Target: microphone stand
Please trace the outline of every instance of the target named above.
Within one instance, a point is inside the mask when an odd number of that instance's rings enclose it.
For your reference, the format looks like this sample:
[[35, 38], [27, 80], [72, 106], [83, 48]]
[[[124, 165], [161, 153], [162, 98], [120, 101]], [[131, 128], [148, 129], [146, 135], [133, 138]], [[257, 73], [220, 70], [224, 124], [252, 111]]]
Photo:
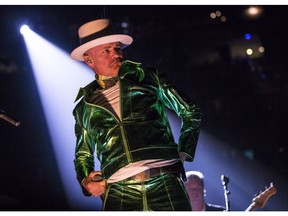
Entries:
[[227, 187], [227, 186], [229, 182], [229, 178], [224, 175], [222, 175], [221, 178], [222, 183], [224, 191], [225, 202], [226, 210], [226, 211], [230, 211], [230, 203], [228, 198], [228, 194], [229, 195], [231, 194]]
[[0, 109], [0, 119], [3, 119], [8, 122], [17, 127], [21, 126], [20, 125], [20, 121], [16, 120], [13, 118], [7, 115], [4, 111]]

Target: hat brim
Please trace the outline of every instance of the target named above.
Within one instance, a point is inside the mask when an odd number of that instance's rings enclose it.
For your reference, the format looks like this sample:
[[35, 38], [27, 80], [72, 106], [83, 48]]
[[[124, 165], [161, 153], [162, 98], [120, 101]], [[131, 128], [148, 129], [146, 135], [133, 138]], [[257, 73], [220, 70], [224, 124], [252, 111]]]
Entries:
[[71, 52], [71, 58], [75, 59], [73, 60], [83, 61], [85, 61], [84, 60], [83, 56], [86, 51], [94, 47], [104, 44], [115, 42], [121, 42], [122, 46], [121, 48], [124, 48], [128, 46], [133, 42], [133, 38], [127, 35], [121, 34], [114, 34], [116, 35], [111, 35], [95, 39], [86, 43], [81, 45], [75, 49]]

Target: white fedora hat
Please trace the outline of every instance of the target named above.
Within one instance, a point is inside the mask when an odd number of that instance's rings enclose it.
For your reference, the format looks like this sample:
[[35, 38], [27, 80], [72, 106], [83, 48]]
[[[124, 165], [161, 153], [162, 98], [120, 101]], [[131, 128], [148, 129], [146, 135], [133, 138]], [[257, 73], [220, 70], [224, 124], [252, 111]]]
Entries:
[[94, 20], [87, 23], [83, 25], [79, 28], [78, 33], [80, 41], [80, 46], [75, 49], [71, 52], [71, 57], [76, 60], [80, 61], [84, 61], [83, 54], [88, 50], [96, 46], [97, 46], [108, 43], [117, 42], [121, 42], [122, 46], [122, 48], [124, 48], [131, 44], [133, 40], [133, 38], [127, 35], [123, 34], [115, 34], [115, 32], [111, 23], [109, 19], [97, 19], [99, 20]]

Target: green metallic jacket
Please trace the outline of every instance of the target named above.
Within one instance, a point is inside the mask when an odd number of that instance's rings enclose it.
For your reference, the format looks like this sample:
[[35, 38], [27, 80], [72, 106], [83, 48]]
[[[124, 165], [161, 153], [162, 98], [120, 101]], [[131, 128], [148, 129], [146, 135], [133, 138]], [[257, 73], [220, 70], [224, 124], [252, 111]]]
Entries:
[[[101, 88], [96, 79], [85, 87], [80, 89], [76, 101], [80, 100], [73, 111], [74, 116], [76, 121], [75, 126], [75, 132], [77, 140], [75, 151], [75, 158], [74, 162], [79, 184], [94, 168], [94, 156], [95, 150], [100, 164], [103, 178], [107, 179], [114, 173], [121, 168], [131, 163], [148, 159], [179, 159], [179, 152], [185, 152], [187, 161], [193, 161], [199, 134], [199, 130], [201, 119], [201, 114], [199, 109], [194, 102], [182, 95], [176, 90], [171, 85], [164, 77], [159, 75], [156, 69], [152, 68], [142, 68], [141, 64], [126, 60], [122, 64], [118, 71], [120, 88], [120, 118], [112, 114], [108, 109], [89, 103], [89, 97], [95, 89]], [[182, 126], [178, 143], [175, 143], [171, 128], [169, 124], [167, 116], [165, 112], [165, 108], [169, 108], [175, 111], [182, 121]]]

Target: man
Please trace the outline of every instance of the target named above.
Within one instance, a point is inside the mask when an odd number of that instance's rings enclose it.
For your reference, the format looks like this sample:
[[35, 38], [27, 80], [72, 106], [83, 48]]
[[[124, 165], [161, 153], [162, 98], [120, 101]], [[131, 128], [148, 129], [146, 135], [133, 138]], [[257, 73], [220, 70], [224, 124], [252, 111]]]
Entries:
[[[143, 68], [141, 64], [123, 59], [123, 53], [122, 49], [131, 44], [133, 40], [129, 35], [115, 34], [109, 19], [100, 19], [86, 23], [79, 28], [80, 45], [71, 54], [72, 59], [83, 61], [94, 71], [96, 79], [88, 85], [80, 90], [76, 100], [79, 100], [73, 112], [76, 121], [75, 132], [77, 139], [74, 162], [78, 180], [81, 185], [83, 192], [86, 196], [101, 196], [103, 200], [103, 210], [109, 211], [132, 210], [142, 211], [155, 210], [172, 211], [191, 210], [190, 202], [181, 178], [185, 178], [185, 173], [182, 161], [193, 161], [199, 132], [201, 115], [198, 107], [189, 99], [179, 94], [164, 77], [159, 75], [155, 68]], [[164, 107], [172, 109], [177, 113], [182, 120], [182, 131], [177, 145], [174, 140]], [[94, 151], [100, 163], [101, 171], [94, 171]], [[101, 178], [94, 180], [95, 176]]]
[[225, 211], [225, 207], [217, 205], [212, 204], [205, 202], [205, 198], [206, 190], [204, 187], [204, 176], [201, 172], [197, 171], [190, 171], [186, 172], [187, 181], [185, 182], [185, 186], [189, 196], [191, 205], [192, 205], [192, 211]]

